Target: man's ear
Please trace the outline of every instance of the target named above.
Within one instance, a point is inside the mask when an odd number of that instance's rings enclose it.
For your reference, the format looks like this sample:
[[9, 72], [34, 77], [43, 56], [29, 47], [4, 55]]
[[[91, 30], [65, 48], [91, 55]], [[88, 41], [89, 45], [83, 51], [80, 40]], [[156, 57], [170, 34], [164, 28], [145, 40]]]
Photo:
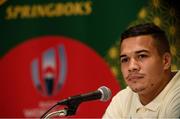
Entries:
[[171, 63], [172, 57], [170, 53], [166, 52], [165, 54], [164, 52], [163, 58], [164, 70], [166, 70], [170, 68], [171, 67]]

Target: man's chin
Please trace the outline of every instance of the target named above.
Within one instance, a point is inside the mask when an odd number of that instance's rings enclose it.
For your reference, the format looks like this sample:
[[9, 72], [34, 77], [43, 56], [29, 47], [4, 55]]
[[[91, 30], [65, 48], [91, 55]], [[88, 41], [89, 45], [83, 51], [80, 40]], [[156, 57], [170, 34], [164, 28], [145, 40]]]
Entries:
[[131, 88], [133, 92], [140, 94], [144, 92], [143, 91], [146, 89], [142, 87], [134, 87], [132, 88]]

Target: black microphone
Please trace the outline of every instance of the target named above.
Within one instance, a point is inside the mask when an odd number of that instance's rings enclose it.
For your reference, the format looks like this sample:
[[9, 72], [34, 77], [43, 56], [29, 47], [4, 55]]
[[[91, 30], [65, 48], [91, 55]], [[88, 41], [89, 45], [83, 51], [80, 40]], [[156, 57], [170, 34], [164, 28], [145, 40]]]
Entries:
[[78, 104], [85, 101], [88, 101], [100, 99], [100, 101], [103, 101], [104, 102], [110, 99], [111, 95], [111, 90], [105, 86], [101, 86], [103, 87], [98, 88], [98, 90], [91, 92], [87, 93], [74, 96], [69, 97], [66, 99], [59, 101], [58, 104], [61, 105], [75, 104], [78, 103]]

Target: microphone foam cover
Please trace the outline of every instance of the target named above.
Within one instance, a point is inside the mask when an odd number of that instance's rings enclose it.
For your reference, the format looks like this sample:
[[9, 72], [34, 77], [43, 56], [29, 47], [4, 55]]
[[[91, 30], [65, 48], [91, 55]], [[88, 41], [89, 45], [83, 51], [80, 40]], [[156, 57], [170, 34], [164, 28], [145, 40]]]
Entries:
[[102, 94], [100, 101], [104, 101], [104, 102], [110, 99], [112, 94], [110, 89], [109, 88], [105, 86], [102, 86], [99, 88], [98, 89]]

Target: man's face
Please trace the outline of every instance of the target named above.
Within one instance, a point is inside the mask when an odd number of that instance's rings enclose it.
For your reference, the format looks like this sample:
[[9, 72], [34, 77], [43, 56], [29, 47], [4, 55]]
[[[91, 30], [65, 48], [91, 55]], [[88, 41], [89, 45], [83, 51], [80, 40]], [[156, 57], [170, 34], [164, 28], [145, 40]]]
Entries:
[[155, 90], [160, 86], [163, 79], [163, 72], [164, 70], [163, 59], [158, 53], [157, 49], [154, 44], [153, 42], [153, 38], [149, 35], [142, 35], [140, 36], [130, 37], [123, 40], [122, 44], [121, 45], [120, 62], [121, 60], [121, 70], [126, 83], [133, 91], [138, 93], [139, 94], [147, 94]]

